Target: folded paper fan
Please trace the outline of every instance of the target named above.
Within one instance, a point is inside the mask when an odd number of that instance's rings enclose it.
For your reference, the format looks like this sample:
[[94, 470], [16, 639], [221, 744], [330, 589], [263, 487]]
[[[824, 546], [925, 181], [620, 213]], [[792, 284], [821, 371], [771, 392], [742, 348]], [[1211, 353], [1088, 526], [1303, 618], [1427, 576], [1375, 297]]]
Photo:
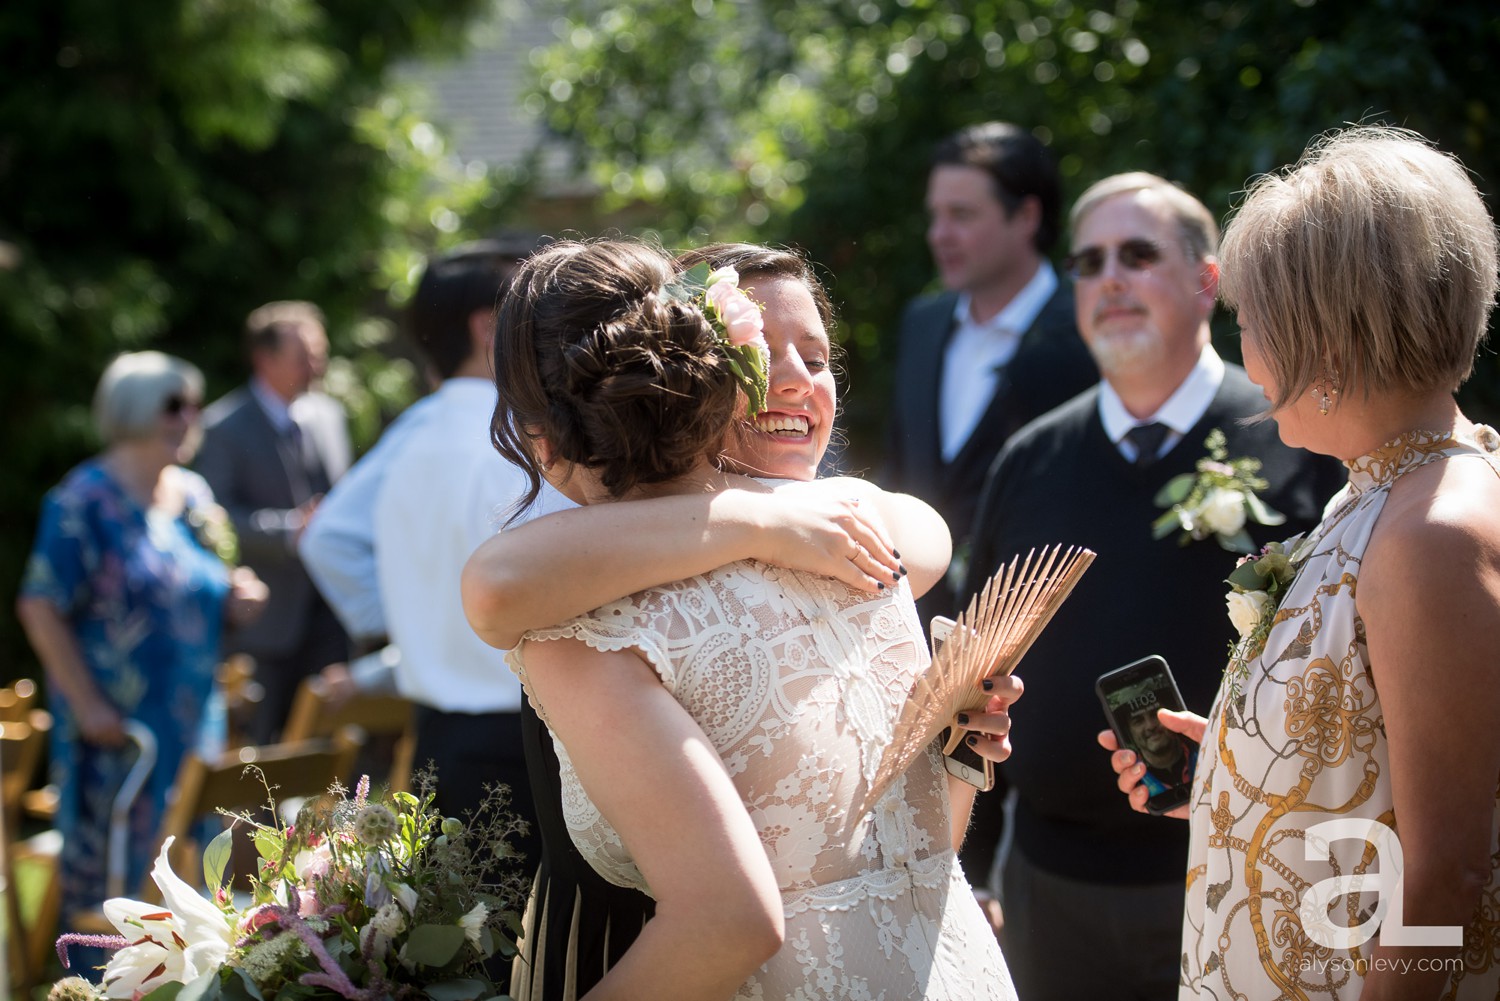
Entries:
[[[1096, 555], [1089, 549], [1056, 545], [1016, 557], [994, 574], [969, 604], [934, 657], [930, 668], [917, 680], [897, 722], [893, 738], [855, 816], [863, 816], [945, 727], [953, 724], [956, 713], [983, 709], [990, 696], [980, 687], [983, 678], [1011, 672], [1070, 593]], [[956, 725], [943, 752], [951, 753], [963, 736]]]

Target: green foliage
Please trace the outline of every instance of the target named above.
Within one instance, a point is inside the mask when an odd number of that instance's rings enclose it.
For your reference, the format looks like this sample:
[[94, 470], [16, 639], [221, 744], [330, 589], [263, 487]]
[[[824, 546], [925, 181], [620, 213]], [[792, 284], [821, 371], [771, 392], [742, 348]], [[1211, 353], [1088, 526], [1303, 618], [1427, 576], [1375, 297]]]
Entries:
[[[1206, 0], [1177, 4], [1114, 0], [762, 0], [755, 2], [647, 0], [624, 9], [598, 0], [563, 0], [558, 43], [542, 63], [541, 91], [554, 130], [573, 140], [590, 174], [607, 188], [606, 207], [644, 201], [664, 239], [689, 243], [743, 237], [800, 244], [833, 273], [849, 355], [845, 414], [856, 467], [872, 465], [892, 378], [895, 323], [904, 302], [932, 281], [921, 210], [929, 150], [938, 138], [968, 123], [999, 118], [1035, 128], [1057, 154], [1069, 199], [1098, 178], [1123, 170], [1146, 169], [1180, 182], [1224, 215], [1249, 176], [1294, 161], [1312, 136], [1353, 121], [1382, 121], [1416, 129], [1454, 153], [1491, 186], [1500, 178], [1500, 131], [1486, 57], [1500, 42], [1500, 22], [1482, 0], [1437, 5], [1418, 0]], [[1500, 365], [1488, 354], [1466, 395], [1479, 417], [1500, 412]]]
[[[349, 405], [357, 444], [369, 444], [385, 421], [418, 393], [413, 364], [393, 357], [391, 313], [407, 298], [424, 254], [471, 236], [507, 204], [504, 187], [454, 159], [415, 98], [386, 82], [394, 60], [459, 48], [465, 26], [490, 0], [170, 0], [146, 5], [97, 0], [14, 0], [0, 7], [0, 36], [8, 57], [0, 76], [0, 237], [19, 255], [14, 267], [0, 270], [0, 324], [6, 332], [0, 386], [9, 418], [0, 430], [10, 473], [0, 485], [0, 602], [9, 608], [30, 542], [42, 492], [97, 447], [87, 409], [98, 375], [115, 352], [151, 347], [181, 355], [205, 369], [212, 399], [245, 378], [239, 333], [248, 310], [273, 298], [307, 298], [325, 308], [335, 355], [327, 386]], [[0, 641], [7, 672], [29, 673], [30, 656], [10, 615], [2, 615]]]

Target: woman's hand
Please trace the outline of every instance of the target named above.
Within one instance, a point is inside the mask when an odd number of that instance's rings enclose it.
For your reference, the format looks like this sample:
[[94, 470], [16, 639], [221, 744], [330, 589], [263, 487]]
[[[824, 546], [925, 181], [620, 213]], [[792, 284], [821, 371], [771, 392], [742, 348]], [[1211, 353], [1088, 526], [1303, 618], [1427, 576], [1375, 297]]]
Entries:
[[[1098, 735], [1098, 741], [1102, 747], [1112, 752], [1110, 763], [1118, 777], [1117, 784], [1120, 790], [1128, 796], [1131, 807], [1138, 812], [1145, 813], [1149, 792], [1141, 783], [1146, 767], [1132, 750], [1121, 749], [1113, 730], [1103, 730]], [[1193, 713], [1158, 709], [1158, 719], [1167, 730], [1187, 737], [1198, 744], [1202, 743], [1207, 724], [1206, 718]], [[1183, 819], [1189, 818], [1189, 807], [1185, 804], [1161, 815]]]
[[242, 627], [255, 621], [264, 611], [269, 595], [269, 588], [250, 567], [240, 566], [233, 569], [230, 574], [230, 590], [225, 598], [224, 611], [227, 622], [233, 627]]
[[76, 707], [74, 713], [80, 736], [84, 742], [104, 747], [115, 748], [123, 746], [127, 740], [123, 725], [123, 717], [112, 705], [100, 699], [85, 700]]
[[875, 504], [861, 504], [859, 497], [839, 496], [823, 490], [788, 490], [780, 492], [752, 495], [753, 510], [764, 533], [757, 545], [757, 558], [771, 564], [832, 577], [858, 589], [875, 592], [896, 585], [906, 573]]
[[981, 756], [993, 762], [1003, 762], [1012, 754], [1012, 748], [1009, 738], [1012, 724], [1007, 709], [1024, 693], [1024, 685], [1020, 678], [1010, 675], [997, 674], [985, 679], [981, 683], [990, 696], [982, 711], [959, 714], [956, 721], [958, 726], [968, 731], [964, 741]]

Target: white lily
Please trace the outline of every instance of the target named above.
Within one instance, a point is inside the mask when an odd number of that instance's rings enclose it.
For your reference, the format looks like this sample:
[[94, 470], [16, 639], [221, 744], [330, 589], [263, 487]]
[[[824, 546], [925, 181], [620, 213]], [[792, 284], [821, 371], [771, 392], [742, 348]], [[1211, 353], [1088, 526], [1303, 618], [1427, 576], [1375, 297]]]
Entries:
[[168, 982], [189, 983], [204, 973], [223, 964], [233, 946], [233, 929], [228, 916], [176, 875], [169, 866], [168, 855], [173, 839], [167, 838], [152, 869], [152, 877], [162, 894], [163, 904], [153, 905], [125, 898], [111, 898], [102, 905], [106, 916], [131, 944], [113, 955], [104, 972], [105, 996], [112, 998], [131, 998], [141, 996]]
[[480, 948], [480, 935], [488, 916], [488, 906], [482, 902], [476, 904], [469, 912], [459, 918], [458, 923], [468, 939], [476, 948]]

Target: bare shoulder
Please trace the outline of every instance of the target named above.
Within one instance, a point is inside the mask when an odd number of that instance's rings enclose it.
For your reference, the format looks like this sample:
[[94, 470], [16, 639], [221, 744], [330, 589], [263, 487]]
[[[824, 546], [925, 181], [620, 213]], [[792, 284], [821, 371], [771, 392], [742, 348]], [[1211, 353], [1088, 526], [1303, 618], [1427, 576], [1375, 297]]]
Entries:
[[1374, 529], [1364, 557], [1360, 598], [1378, 601], [1449, 598], [1476, 585], [1500, 601], [1500, 478], [1486, 461], [1461, 457], [1431, 464], [1406, 474], [1394, 485]]

